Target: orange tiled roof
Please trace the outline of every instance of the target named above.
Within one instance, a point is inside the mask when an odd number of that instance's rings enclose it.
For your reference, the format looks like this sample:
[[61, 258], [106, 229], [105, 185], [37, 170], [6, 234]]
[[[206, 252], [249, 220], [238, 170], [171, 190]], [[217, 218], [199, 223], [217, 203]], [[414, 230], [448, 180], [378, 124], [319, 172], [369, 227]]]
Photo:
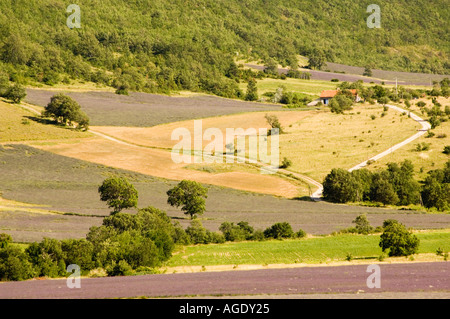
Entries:
[[[320, 97], [321, 98], [332, 98], [338, 94], [339, 90], [325, 90], [321, 92]], [[350, 90], [349, 90], [352, 94], [356, 96], [357, 95], [357, 91], [356, 89], [352, 89]]]

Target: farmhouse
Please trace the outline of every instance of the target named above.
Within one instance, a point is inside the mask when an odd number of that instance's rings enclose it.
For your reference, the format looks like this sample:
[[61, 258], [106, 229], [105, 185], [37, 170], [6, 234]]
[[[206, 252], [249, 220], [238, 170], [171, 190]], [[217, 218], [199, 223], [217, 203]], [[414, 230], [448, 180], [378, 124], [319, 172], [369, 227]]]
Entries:
[[[321, 92], [320, 97], [320, 103], [321, 101], [324, 105], [328, 105], [330, 100], [338, 94], [339, 90], [325, 90]], [[355, 102], [359, 102], [361, 100], [356, 89], [353, 89], [349, 90], [352, 94], [354, 98]]]

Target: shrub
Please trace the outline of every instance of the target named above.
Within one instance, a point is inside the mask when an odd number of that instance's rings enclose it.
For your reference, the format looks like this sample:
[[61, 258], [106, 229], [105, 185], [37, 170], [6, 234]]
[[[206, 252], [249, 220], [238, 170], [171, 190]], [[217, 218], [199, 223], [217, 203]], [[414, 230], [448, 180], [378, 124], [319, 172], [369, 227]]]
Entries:
[[286, 222], [281, 222], [283, 223], [276, 223], [264, 231], [264, 236], [267, 238], [281, 239], [282, 238], [291, 238], [295, 235], [290, 224]]
[[204, 244], [208, 243], [208, 236], [207, 231], [203, 226], [200, 220], [196, 219], [192, 220], [190, 225], [186, 229], [186, 233], [189, 237], [192, 244]]
[[420, 143], [416, 144], [415, 151], [419, 152], [424, 151], [425, 151], [429, 150], [430, 146], [430, 144], [425, 142]]
[[61, 242], [55, 239], [45, 238], [39, 243], [35, 242], [31, 244], [26, 248], [25, 252], [28, 256], [29, 261], [34, 265], [38, 276], [58, 277], [66, 274], [66, 266], [64, 260], [64, 254], [61, 247]]
[[420, 101], [415, 104], [419, 107], [423, 107], [426, 106], [426, 103], [422, 101]]
[[93, 259], [93, 244], [85, 239], [78, 239], [80, 240], [72, 239], [61, 240], [61, 248], [63, 253], [63, 257], [66, 265], [75, 264], [79, 266], [83, 272], [85, 271], [93, 269], [95, 265]]
[[12, 237], [8, 234], [4, 233], [0, 233], [0, 249], [5, 248], [7, 247], [10, 242], [12, 242]]
[[450, 155], [450, 146], [448, 145], [444, 147], [443, 153], [447, 155]]
[[419, 244], [419, 239], [409, 231], [408, 231], [404, 225], [395, 220], [386, 220], [383, 224], [384, 230], [380, 237], [379, 245], [382, 249], [383, 253], [384, 252], [389, 249], [389, 256], [408, 256], [417, 253]]
[[0, 281], [7, 281], [11, 280], [16, 281], [29, 279], [34, 277], [36, 274], [31, 263], [29, 262], [28, 257], [20, 248], [8, 246], [4, 248], [0, 248]]
[[427, 138], [431, 138], [435, 136], [435, 133], [429, 130], [428, 129], [427, 134], [425, 137]]
[[14, 85], [9, 87], [4, 95], [5, 98], [15, 103], [20, 103], [22, 99], [26, 97], [26, 92], [25, 88], [18, 84], [14, 84]]
[[368, 220], [366, 215], [364, 214], [358, 216], [351, 222], [356, 224], [355, 229], [358, 234], [362, 234], [366, 235], [372, 232], [373, 230], [373, 228]]
[[291, 166], [292, 165], [292, 161], [290, 160], [285, 157], [284, 157], [280, 166], [280, 168], [285, 169]]
[[307, 234], [304, 230], [300, 229], [295, 233], [295, 237], [299, 238], [303, 238], [307, 236]]
[[132, 274], [132, 269], [130, 265], [124, 260], [120, 260], [117, 264], [115, 261], [108, 267], [106, 269], [108, 276], [126, 276]]

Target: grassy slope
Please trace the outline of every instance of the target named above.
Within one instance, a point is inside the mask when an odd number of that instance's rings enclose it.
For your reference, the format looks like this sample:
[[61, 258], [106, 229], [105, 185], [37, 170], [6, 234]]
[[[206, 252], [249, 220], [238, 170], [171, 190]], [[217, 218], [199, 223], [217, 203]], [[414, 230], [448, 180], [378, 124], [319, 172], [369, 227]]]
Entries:
[[91, 134], [53, 125], [46, 125], [42, 124], [40, 119], [35, 116], [37, 115], [16, 105], [7, 103], [0, 101], [0, 143], [4, 142], [19, 141], [42, 140], [62, 139], [81, 138], [91, 136]]
[[[242, 242], [211, 245], [198, 245], [179, 248], [168, 263], [167, 267], [186, 266], [237, 265], [254, 264], [264, 265], [271, 264], [289, 264], [300, 263], [315, 264], [333, 261], [343, 261], [349, 252], [353, 257], [378, 257], [382, 252], [378, 244], [380, 239], [379, 235], [354, 235], [346, 234], [334, 236], [317, 237], [293, 240], [272, 240], [260, 242]], [[431, 232], [420, 232], [416, 234], [420, 240], [419, 253], [435, 253], [439, 247], [446, 251], [450, 251], [450, 231], [433, 231]]]
[[[421, 179], [425, 178], [428, 171], [434, 169], [443, 168], [445, 163], [450, 159], [450, 155], [443, 154], [443, 150], [446, 145], [450, 145], [450, 122], [445, 122], [440, 125], [431, 131], [436, 135], [431, 138], [426, 138], [426, 135], [423, 136], [411, 143], [391, 154], [373, 164], [372, 169], [384, 168], [387, 163], [392, 162], [400, 162], [406, 159], [411, 160], [414, 166], [417, 178]], [[429, 150], [420, 152], [415, 151], [415, 148], [418, 143], [428, 143], [430, 146]], [[413, 112], [426, 119], [427, 115], [422, 115], [418, 107], [415, 104], [420, 100], [413, 100], [411, 109]], [[442, 111], [446, 105], [450, 105], [450, 98], [441, 98], [437, 99], [442, 105]], [[432, 102], [428, 99], [419, 99], [427, 103], [427, 107], [431, 108]], [[438, 138], [437, 136], [446, 134], [445, 138]], [[403, 107], [405, 105], [399, 105]]]

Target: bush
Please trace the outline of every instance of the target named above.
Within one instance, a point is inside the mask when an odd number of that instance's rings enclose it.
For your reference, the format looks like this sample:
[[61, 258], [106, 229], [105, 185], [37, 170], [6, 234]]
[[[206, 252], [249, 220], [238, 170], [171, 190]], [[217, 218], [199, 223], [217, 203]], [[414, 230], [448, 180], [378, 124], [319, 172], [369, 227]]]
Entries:
[[368, 220], [366, 215], [364, 214], [358, 216], [351, 222], [356, 224], [355, 231], [356, 229], [356, 233], [366, 235], [372, 232], [374, 228], [371, 226], [369, 221]]
[[36, 274], [31, 263], [29, 262], [28, 257], [20, 248], [7, 246], [9, 247], [0, 248], [0, 281], [5, 281], [14, 280], [12, 281], [26, 280], [34, 277]]
[[304, 230], [300, 229], [295, 233], [295, 237], [298, 238], [303, 238], [307, 236], [307, 234]]
[[444, 147], [443, 153], [447, 155], [450, 155], [450, 146], [448, 145]]
[[286, 222], [281, 222], [283, 223], [276, 223], [264, 231], [264, 236], [267, 238], [279, 239], [284, 238], [290, 238], [294, 237], [294, 233], [290, 224]]
[[53, 278], [55, 277], [64, 276], [66, 273], [66, 266], [64, 260], [64, 255], [63, 251], [61, 247], [61, 242], [55, 239], [45, 238], [39, 243], [35, 242], [31, 244], [26, 248], [25, 252], [28, 256], [29, 261], [34, 265], [38, 276], [45, 276]]
[[12, 237], [8, 234], [4, 233], [0, 233], [0, 249], [5, 248], [7, 247], [10, 242], [12, 242]]
[[291, 166], [292, 165], [292, 161], [290, 160], [285, 157], [284, 157], [280, 166], [280, 168], [285, 169]]
[[24, 99], [26, 96], [26, 92], [25, 88], [18, 84], [14, 84], [14, 85], [9, 87], [4, 95], [5, 98], [15, 103], [20, 103], [22, 99]]
[[120, 260], [118, 263], [114, 262], [106, 269], [108, 276], [126, 276], [132, 274], [132, 269], [130, 265], [124, 260]]
[[389, 249], [389, 256], [408, 256], [417, 253], [419, 245], [419, 239], [409, 231], [408, 231], [404, 225], [395, 220], [386, 220], [383, 224], [384, 230], [380, 237], [379, 245], [382, 249], [383, 253], [384, 252]]

